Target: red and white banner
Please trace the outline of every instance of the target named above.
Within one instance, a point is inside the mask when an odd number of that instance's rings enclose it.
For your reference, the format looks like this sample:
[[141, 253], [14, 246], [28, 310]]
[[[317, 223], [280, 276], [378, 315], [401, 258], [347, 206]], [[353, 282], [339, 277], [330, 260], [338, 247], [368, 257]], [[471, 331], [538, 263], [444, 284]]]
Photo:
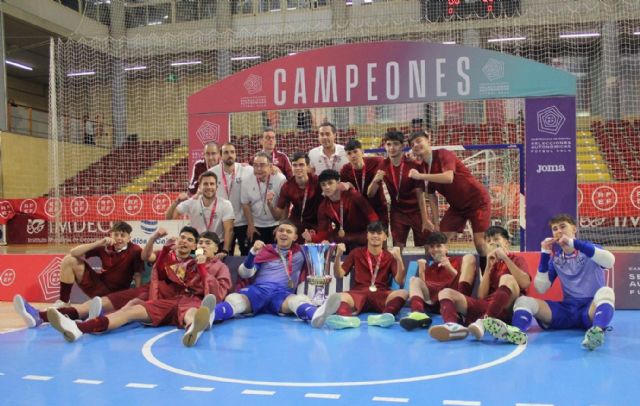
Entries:
[[[578, 185], [578, 191], [577, 195], [578, 205], [578, 212], [581, 217], [586, 217], [607, 218], [611, 219], [623, 217], [640, 217], [640, 183], [626, 182], [628, 183], [598, 183], [582, 184]], [[618, 221], [617, 225], [612, 224], [616, 221], [612, 220], [610, 226], [626, 227]]]
[[0, 301], [10, 301], [16, 293], [22, 294], [28, 301], [43, 302], [54, 301], [59, 297], [60, 271], [60, 265], [64, 255], [56, 255], [46, 254], [40, 255], [14, 254], [0, 255]]

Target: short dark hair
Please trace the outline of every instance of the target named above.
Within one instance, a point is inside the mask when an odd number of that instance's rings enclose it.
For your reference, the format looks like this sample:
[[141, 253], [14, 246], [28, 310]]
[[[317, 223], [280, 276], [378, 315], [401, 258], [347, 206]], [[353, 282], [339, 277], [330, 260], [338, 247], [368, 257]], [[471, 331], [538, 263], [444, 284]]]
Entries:
[[549, 225], [552, 226], [553, 224], [557, 224], [561, 222], [566, 222], [572, 225], [577, 226], [576, 221], [574, 217], [566, 213], [562, 213], [552, 217], [549, 221]]
[[123, 221], [117, 221], [113, 223], [111, 227], [110, 232], [121, 232], [129, 234], [131, 234], [132, 230], [132, 226], [127, 223]]
[[425, 137], [428, 141], [429, 139], [429, 135], [424, 131], [414, 131], [410, 136], [408, 142], [409, 146], [411, 146], [414, 140], [415, 140], [420, 137]]
[[425, 244], [425, 245], [429, 246], [433, 246], [441, 244], [447, 244], [448, 240], [448, 237], [444, 233], [437, 231], [433, 232], [431, 232], [426, 239]]
[[362, 145], [360, 141], [356, 139], [352, 138], [346, 143], [345, 148], [344, 146], [345, 151], [352, 151], [358, 149], [362, 149]]
[[294, 229], [296, 230], [296, 234], [298, 232], [298, 228], [296, 224], [292, 221], [289, 219], [282, 219], [278, 224], [278, 226], [283, 225], [288, 225], [294, 227]]
[[310, 159], [307, 153], [302, 151], [298, 151], [294, 153], [292, 157], [292, 162], [298, 161], [300, 159], [304, 158], [306, 164], [309, 165], [310, 163]]
[[383, 223], [379, 221], [375, 221], [370, 223], [367, 225], [367, 232], [373, 233], [377, 233], [382, 232], [387, 233], [387, 230]]
[[325, 182], [329, 180], [333, 180], [340, 181], [340, 175], [336, 170], [330, 169], [324, 169], [320, 174], [318, 178], [318, 182], [320, 183]]
[[510, 236], [507, 230], [504, 228], [500, 226], [490, 226], [485, 232], [485, 238], [489, 238], [498, 235], [502, 236], [502, 237], [508, 241], [510, 240]]
[[180, 233], [181, 234], [184, 232], [192, 234], [192, 235], [196, 241], [197, 241], [199, 237], [199, 233], [198, 232], [194, 227], [189, 226], [185, 226], [181, 228]]
[[201, 234], [200, 235], [198, 239], [208, 239], [212, 241], [218, 245], [219, 247], [220, 243], [220, 240], [218, 236], [215, 232], [210, 231], [206, 231]]
[[327, 126], [331, 128], [333, 133], [336, 134], [337, 132], [336, 126], [333, 124], [327, 121], [323, 121], [318, 127], [318, 129], [321, 127], [327, 127]]
[[402, 143], [400, 144], [404, 144], [404, 135], [402, 132], [396, 131], [388, 131], [383, 137], [383, 142], [392, 141], [396, 141]]
[[253, 159], [255, 162], [255, 158], [260, 157], [264, 157], [267, 159], [268, 163], [272, 163], [272, 159], [271, 155], [266, 153], [262, 151], [260, 151], [256, 153]]
[[218, 179], [216, 174], [212, 171], [210, 170], [208, 170], [204, 172], [198, 177], [198, 182], [200, 183], [203, 178], [208, 177], [214, 177], [214, 178], [216, 181], [216, 183]]

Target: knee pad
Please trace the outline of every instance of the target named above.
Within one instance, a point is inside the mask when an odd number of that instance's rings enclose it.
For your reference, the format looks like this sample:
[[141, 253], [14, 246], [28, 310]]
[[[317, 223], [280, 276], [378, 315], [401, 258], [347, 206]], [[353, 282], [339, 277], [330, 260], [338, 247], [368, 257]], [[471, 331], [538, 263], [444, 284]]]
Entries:
[[311, 301], [308, 296], [304, 295], [297, 294], [289, 297], [287, 302], [288, 306], [288, 307], [291, 311], [291, 312], [295, 314], [299, 306], [306, 303], [311, 303]]
[[514, 312], [518, 310], [524, 310], [529, 312], [533, 315], [537, 314], [539, 310], [539, 305], [536, 299], [526, 296], [520, 296], [515, 300], [513, 307]]
[[594, 297], [593, 303], [597, 306], [603, 303], [607, 303], [614, 307], [615, 307], [615, 294], [613, 289], [605, 286], [598, 289]]
[[245, 300], [241, 294], [235, 293], [231, 293], [225, 298], [225, 302], [229, 303], [233, 309], [234, 315], [239, 314], [246, 312], [247, 308]]

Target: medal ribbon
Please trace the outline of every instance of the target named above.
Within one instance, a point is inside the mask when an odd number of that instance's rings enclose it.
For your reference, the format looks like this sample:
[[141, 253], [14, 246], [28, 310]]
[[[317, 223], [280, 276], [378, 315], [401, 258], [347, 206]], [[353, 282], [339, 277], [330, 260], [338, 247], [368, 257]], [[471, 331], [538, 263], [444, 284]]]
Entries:
[[225, 172], [223, 167], [221, 167], [221, 172], [223, 181], [223, 185], [228, 199], [230, 199], [230, 193], [232, 189], [235, 178], [235, 163], [231, 174], [229, 185], [227, 182], [227, 180]]
[[256, 180], [260, 197], [263, 203], [263, 210], [266, 215], [267, 213], [267, 207], [266, 203], [269, 184], [271, 174], [269, 174], [265, 183], [265, 187], [264, 198], [262, 194], [260, 185], [261, 181], [256, 176]]
[[303, 221], [303, 214], [305, 209], [308, 196], [310, 190], [311, 184], [310, 178], [308, 178], [303, 198], [302, 203], [300, 214], [300, 222], [302, 225]]
[[344, 228], [343, 219], [343, 210], [344, 210], [342, 197], [341, 197], [339, 203], [340, 201], [340, 213], [339, 217], [338, 215], [333, 207], [333, 203], [329, 200], [329, 202], [328, 207], [331, 214], [332, 214], [339, 224], [340, 228], [342, 229]]
[[200, 202], [201, 214], [203, 218], [203, 222], [205, 223], [206, 227], [206, 231], [211, 231], [210, 228], [213, 222], [215, 214], [217, 207], [217, 196], [211, 206], [210, 218], [209, 218], [208, 222], [207, 222], [205, 214], [205, 208], [201, 198], [200, 197]]
[[287, 274], [289, 282], [290, 280], [291, 282], [292, 271], [293, 273], [292, 264], [292, 256], [293, 254], [291, 249], [289, 249], [287, 253], [288, 259], [289, 260], [287, 260], [277, 247], [278, 246], [274, 244], [274, 248], [275, 250], [278, 254], [283, 265], [285, 273]]
[[404, 160], [402, 160], [400, 164], [399, 174], [396, 182], [395, 171], [394, 166], [392, 162], [390, 160], [390, 167], [389, 167], [391, 174], [391, 179], [395, 189], [396, 189], [396, 201], [398, 201], [401, 184], [404, 165]]
[[375, 284], [380, 267], [382, 256], [382, 252], [377, 256], [376, 261], [375, 272], [374, 270], [372, 260], [372, 256], [368, 249], [366, 252], [369, 271], [371, 275], [371, 285], [369, 286], [375, 286]]
[[356, 183], [356, 189], [362, 193], [363, 195], [366, 191], [364, 189], [365, 182], [366, 162], [363, 161], [362, 173], [361, 180], [361, 184], [359, 187], [357, 180], [355, 169], [352, 164], [352, 171], [355, 183]]

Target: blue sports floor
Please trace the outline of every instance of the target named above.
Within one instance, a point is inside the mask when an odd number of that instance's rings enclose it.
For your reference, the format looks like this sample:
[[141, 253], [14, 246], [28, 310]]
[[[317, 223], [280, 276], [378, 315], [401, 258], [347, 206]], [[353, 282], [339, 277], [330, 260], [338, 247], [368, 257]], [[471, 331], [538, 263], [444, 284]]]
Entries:
[[71, 345], [49, 326], [0, 334], [0, 405], [135, 404], [180, 404], [255, 405], [370, 405], [406, 403], [424, 405], [639, 405], [634, 389], [640, 372], [640, 311], [617, 311], [614, 320], [614, 329], [607, 333], [605, 344], [592, 353], [581, 348], [582, 331], [544, 332], [534, 329], [527, 346], [519, 347], [496, 341], [488, 335], [480, 342], [470, 339], [442, 344], [430, 338], [425, 330], [405, 332], [397, 323], [389, 329], [369, 327], [364, 322], [359, 329], [337, 331], [317, 330], [294, 318], [265, 315], [229, 321], [205, 332], [195, 347], [186, 349], [181, 343], [182, 330], [171, 328], [146, 328], [135, 323], [118, 331], [96, 336], [85, 335]]

